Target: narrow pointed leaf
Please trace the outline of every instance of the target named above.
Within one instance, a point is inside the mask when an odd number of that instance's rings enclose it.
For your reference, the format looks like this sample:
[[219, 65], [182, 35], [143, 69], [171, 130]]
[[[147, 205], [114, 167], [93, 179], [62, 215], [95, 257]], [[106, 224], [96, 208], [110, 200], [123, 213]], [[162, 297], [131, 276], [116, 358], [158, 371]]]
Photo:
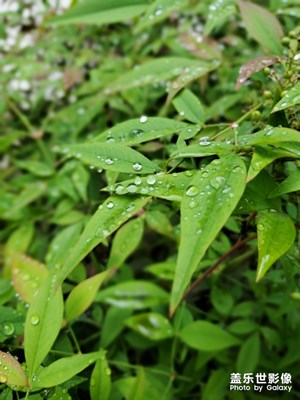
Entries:
[[104, 280], [108, 277], [109, 273], [107, 270], [103, 272], [98, 274], [79, 283], [70, 293], [66, 301], [65, 306], [65, 313], [67, 321], [70, 321], [76, 318], [85, 312], [89, 308], [93, 301], [99, 288], [102, 284]]
[[204, 116], [204, 110], [202, 105], [199, 99], [189, 90], [185, 89], [179, 94], [174, 98], [173, 103], [174, 106], [180, 115], [185, 119], [189, 121], [194, 123], [203, 125], [205, 119]]
[[61, 288], [55, 290], [56, 275], [47, 277], [47, 279], [40, 288], [37, 294], [34, 298], [28, 311], [25, 324], [25, 338], [24, 342], [26, 363], [28, 367], [29, 378], [32, 379], [33, 375], [41, 364], [51, 348], [59, 333], [63, 317], [63, 300]]
[[80, 354], [69, 357], [62, 358], [54, 362], [42, 370], [37, 376], [34, 382], [33, 387], [38, 388], [46, 388], [55, 386], [60, 384], [68, 380], [80, 372], [88, 367], [98, 359], [102, 355], [98, 352], [87, 354]]
[[98, 25], [125, 21], [139, 15], [147, 10], [148, 6], [147, 2], [143, 0], [112, 0], [108, 1], [104, 0], [88, 0], [75, 6], [62, 15], [51, 19], [48, 23], [60, 25], [73, 23], [78, 24], [94, 24]]
[[151, 340], [161, 340], [173, 336], [173, 329], [170, 323], [166, 318], [161, 315], [156, 313], [150, 312], [151, 313], [146, 313], [135, 315], [129, 318], [125, 321], [126, 325], [135, 331]]
[[269, 126], [264, 129], [251, 135], [244, 136], [240, 140], [240, 145], [253, 145], [268, 144], [272, 145], [272, 144], [280, 146], [280, 142], [295, 142], [300, 143], [300, 136], [298, 131], [293, 129], [280, 127], [275, 127]]
[[212, 2], [209, 7], [209, 11], [206, 22], [204, 30], [204, 35], [209, 35], [213, 29], [217, 27], [227, 19], [233, 14], [235, 14], [237, 10], [235, 5], [236, 1], [234, 0], [218, 0]]
[[272, 265], [291, 248], [295, 240], [296, 234], [295, 226], [289, 216], [272, 210], [263, 212], [260, 214], [257, 220], [258, 259], [258, 263], [256, 281], [260, 281]]
[[277, 104], [273, 107], [272, 112], [276, 112], [282, 110], [292, 107], [296, 106], [296, 105], [300, 104], [300, 84], [298, 81], [290, 90], [289, 89]]
[[67, 155], [76, 157], [86, 163], [94, 167], [119, 172], [146, 174], [153, 173], [159, 169], [156, 165], [140, 153], [127, 146], [119, 144], [99, 143], [88, 144], [77, 144], [66, 147], [61, 151]]
[[225, 349], [230, 347], [235, 346], [240, 344], [240, 340], [235, 337], [227, 332], [217, 325], [207, 321], [197, 321], [188, 325], [181, 330], [179, 334], [180, 339], [187, 345], [192, 348], [203, 351], [217, 351]]
[[0, 351], [0, 383], [2, 384], [4, 383], [10, 385], [14, 385], [22, 387], [28, 387], [29, 385], [25, 373], [20, 364], [13, 356], [7, 353]]
[[163, 20], [167, 18], [171, 13], [180, 11], [180, 10], [188, 5], [188, 0], [180, 0], [176, 1], [172, 0], [155, 0], [149, 7], [144, 16], [140, 20], [138, 24], [135, 29], [137, 33], [138, 32]]
[[144, 229], [144, 224], [142, 218], [138, 218], [131, 220], [121, 227], [117, 232], [113, 240], [112, 246], [108, 262], [108, 268], [116, 268], [120, 267], [123, 263], [134, 251], [138, 246], [142, 238], [143, 233]]
[[118, 143], [129, 145], [133, 145], [166, 136], [172, 136], [173, 134], [177, 134], [191, 127], [189, 124], [172, 119], [157, 117], [148, 117], [144, 116], [139, 119], [132, 119], [118, 124], [102, 133], [93, 140], [97, 142]]
[[254, 38], [257, 42], [274, 54], [281, 54], [282, 50], [281, 41], [283, 34], [282, 28], [277, 18], [271, 12], [266, 9], [251, 2], [245, 1], [240, 1], [238, 3], [243, 21], [250, 36]]
[[260, 357], [260, 336], [256, 333], [249, 337], [242, 345], [239, 352], [236, 365], [236, 369], [242, 373], [246, 373], [253, 372], [256, 370]]
[[176, 158], [199, 157], [203, 157], [213, 155], [222, 155], [230, 152], [234, 149], [234, 145], [223, 142], [212, 142], [209, 137], [205, 136], [200, 139], [198, 144], [194, 144], [184, 147], [177, 151], [171, 154], [171, 158]]
[[293, 172], [282, 182], [269, 194], [269, 197], [275, 197], [280, 196], [284, 194], [293, 192], [298, 191], [300, 190], [300, 170], [297, 170]]
[[110, 197], [103, 203], [92, 217], [73, 248], [73, 250], [68, 257], [63, 265], [61, 272], [58, 278], [58, 284], [60, 284], [73, 270], [88, 253], [108, 236], [116, 230], [134, 214], [140, 210], [151, 198], [119, 196], [115, 195]]
[[150, 175], [144, 178], [139, 177], [110, 186], [106, 189], [120, 195], [134, 193], [134, 194], [149, 195], [169, 200], [174, 200], [181, 201], [186, 189], [194, 175], [199, 175], [199, 170], [190, 170], [183, 173], [166, 174], [162, 173]]
[[108, 400], [110, 395], [111, 389], [111, 373], [105, 354], [106, 353], [104, 350], [100, 350], [100, 356], [95, 365], [91, 376], [90, 385], [90, 390], [91, 400]]
[[241, 197], [244, 191], [246, 182], [246, 169], [242, 159], [238, 156], [232, 153], [212, 161], [202, 173], [193, 178], [183, 198], [181, 205], [181, 237], [174, 281], [172, 289], [171, 300], [171, 314], [175, 310], [179, 303], [185, 290], [191, 279], [193, 274], [208, 248], [227, 221]]

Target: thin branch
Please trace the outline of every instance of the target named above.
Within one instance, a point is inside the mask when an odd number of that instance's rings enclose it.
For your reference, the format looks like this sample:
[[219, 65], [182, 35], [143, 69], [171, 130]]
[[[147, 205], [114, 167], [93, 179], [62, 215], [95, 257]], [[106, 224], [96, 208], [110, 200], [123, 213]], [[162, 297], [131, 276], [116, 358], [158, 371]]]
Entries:
[[230, 256], [238, 249], [242, 246], [247, 242], [256, 238], [256, 235], [253, 235], [243, 239], [239, 239], [231, 248], [231, 249], [221, 256], [212, 266], [199, 276], [185, 292], [182, 298], [182, 300], [186, 299], [195, 288], [201, 283], [209, 276], [210, 276], [217, 267]]

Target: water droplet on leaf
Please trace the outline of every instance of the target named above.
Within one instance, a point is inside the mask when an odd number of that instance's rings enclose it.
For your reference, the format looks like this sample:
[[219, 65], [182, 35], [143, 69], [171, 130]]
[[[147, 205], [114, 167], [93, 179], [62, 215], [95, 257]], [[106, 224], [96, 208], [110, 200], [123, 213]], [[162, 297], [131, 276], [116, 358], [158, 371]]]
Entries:
[[30, 323], [35, 326], [38, 325], [38, 324], [40, 320], [39, 316], [37, 314], [33, 314], [31, 318], [30, 319]]
[[199, 190], [196, 186], [192, 185], [188, 187], [186, 191], [186, 195], [192, 197], [192, 196], [196, 196], [199, 192]]

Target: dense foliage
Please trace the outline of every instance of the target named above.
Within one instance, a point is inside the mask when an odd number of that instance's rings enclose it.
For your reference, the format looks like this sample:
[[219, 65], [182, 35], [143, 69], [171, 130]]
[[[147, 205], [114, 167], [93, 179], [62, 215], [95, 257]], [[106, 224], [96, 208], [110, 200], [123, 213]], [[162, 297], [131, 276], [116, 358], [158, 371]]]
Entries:
[[[299, 0], [244, 1], [228, 0], [205, 1], [185, 0], [92, 0], [74, 1], [68, 10], [53, 7], [48, 2], [30, 1], [10, 4], [0, 16], [1, 157], [0, 164], [1, 273], [0, 282], [0, 400], [25, 399], [157, 400], [188, 399], [294, 399], [300, 397], [299, 344], [300, 327], [299, 308], [300, 292], [299, 281], [300, 99]], [[282, 384], [292, 383], [292, 391], [264, 390], [259, 394], [254, 391], [228, 390], [232, 373], [253, 373], [278, 374]]]

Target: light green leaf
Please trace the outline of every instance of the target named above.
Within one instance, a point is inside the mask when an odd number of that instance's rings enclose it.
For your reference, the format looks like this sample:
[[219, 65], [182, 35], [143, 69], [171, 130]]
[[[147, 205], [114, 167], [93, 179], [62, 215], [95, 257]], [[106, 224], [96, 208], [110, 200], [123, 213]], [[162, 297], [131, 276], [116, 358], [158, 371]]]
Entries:
[[59, 285], [72, 271], [87, 254], [126, 221], [135, 213], [141, 209], [151, 198], [119, 196], [111, 196], [103, 203], [92, 217], [67, 258], [64, 263], [58, 278]]
[[270, 146], [263, 145], [261, 146], [256, 146], [251, 161], [248, 171], [247, 182], [248, 182], [257, 176], [260, 172], [263, 169], [274, 161], [280, 158], [289, 157], [296, 157], [298, 156], [286, 150], [280, 149], [275, 149]]
[[55, 292], [56, 275], [51, 275], [43, 284], [34, 298], [28, 311], [25, 324], [24, 344], [26, 361], [28, 369], [28, 374], [31, 381], [32, 379], [38, 367], [39, 367], [50, 350], [59, 333], [63, 318], [63, 300], [61, 288], [60, 286]]
[[300, 136], [298, 131], [293, 129], [280, 127], [275, 127], [269, 126], [264, 129], [251, 135], [244, 136], [240, 140], [240, 145], [255, 145], [268, 144], [272, 145], [272, 144], [280, 146], [282, 142], [296, 142], [300, 143]]
[[176, 238], [173, 231], [173, 227], [171, 222], [169, 216], [165, 213], [159, 210], [148, 210], [146, 213], [146, 222], [151, 229], [157, 232], [161, 235], [163, 235], [171, 238], [174, 239]]
[[173, 201], [181, 201], [183, 195], [193, 176], [198, 175], [201, 173], [197, 170], [190, 170], [183, 173], [177, 173], [169, 174], [161, 173], [153, 175], [149, 175], [144, 178], [139, 177], [110, 186], [106, 189], [120, 195], [133, 193], [134, 194], [151, 195], [151, 196]]
[[93, 140], [97, 141], [111, 143], [119, 143], [129, 145], [133, 145], [166, 136], [172, 136], [188, 129], [192, 125], [172, 119], [157, 117], [149, 117], [143, 116], [138, 119], [132, 119], [118, 124], [102, 133]]
[[204, 35], [209, 35], [214, 29], [220, 25], [226, 20], [233, 14], [235, 14], [237, 10], [235, 5], [237, 0], [218, 0], [213, 2], [209, 5], [209, 9], [204, 30]]
[[258, 259], [258, 263], [256, 279], [257, 282], [261, 280], [272, 265], [283, 255], [289, 250], [295, 241], [296, 233], [295, 227], [292, 221], [288, 215], [277, 212], [274, 210], [261, 212], [257, 220]]
[[230, 152], [233, 150], [234, 146], [230, 144], [224, 142], [220, 142], [212, 141], [208, 136], [204, 136], [199, 139], [199, 143], [190, 145], [182, 148], [178, 150], [171, 154], [171, 158], [176, 158], [199, 157], [204, 157], [212, 155], [222, 155]]
[[29, 386], [26, 375], [19, 362], [11, 354], [0, 351], [0, 361], [1, 359], [0, 368], [0, 383], [2, 384], [4, 383], [10, 385], [14, 385], [23, 387], [27, 387]]
[[62, 149], [63, 153], [69, 156], [73, 156], [94, 167], [102, 169], [107, 169], [115, 172], [146, 174], [153, 173], [159, 169], [156, 165], [140, 153], [127, 146], [119, 144], [101, 143], [87, 143], [85, 144], [77, 144], [71, 145]]
[[103, 350], [100, 350], [100, 356], [96, 363], [91, 376], [90, 385], [90, 390], [91, 400], [108, 400], [110, 395], [111, 389], [111, 372], [105, 354], [107, 353]]
[[127, 281], [109, 287], [100, 291], [97, 295], [95, 301], [103, 302], [109, 304], [122, 308], [141, 309], [150, 307], [159, 304], [164, 304], [168, 302], [169, 297], [168, 293], [156, 285], [150, 282], [141, 280], [136, 280], [134, 281]]
[[99, 288], [102, 284], [105, 279], [109, 276], [109, 271], [105, 271], [98, 274], [79, 283], [70, 293], [66, 301], [65, 306], [65, 313], [67, 321], [70, 321], [76, 318], [85, 312], [89, 308], [93, 301]]
[[300, 170], [297, 170], [293, 172], [282, 182], [269, 194], [269, 197], [275, 197], [280, 196], [284, 194], [294, 192], [300, 190]]
[[166, 318], [161, 315], [156, 313], [151, 312], [149, 313], [138, 314], [129, 318], [125, 321], [126, 325], [135, 331], [151, 340], [162, 340], [173, 335], [173, 329], [170, 323]]
[[282, 50], [281, 39], [283, 35], [282, 28], [277, 18], [271, 12], [266, 9], [251, 2], [245, 1], [239, 1], [238, 3], [243, 21], [250, 36], [251, 36], [260, 44], [274, 54], [281, 54]]
[[174, 273], [176, 264], [173, 262], [163, 262], [159, 263], [155, 263], [150, 265], [145, 268], [146, 271], [152, 274], [158, 278], [162, 280], [168, 280], [173, 281], [174, 277]]
[[37, 376], [33, 383], [33, 388], [46, 388], [58, 385], [68, 380], [80, 372], [88, 367], [98, 359], [102, 354], [98, 352], [93, 353], [85, 354], [80, 354], [69, 357], [61, 358], [43, 369]]
[[300, 104], [300, 83], [298, 82], [289, 90], [288, 90], [280, 100], [273, 108], [271, 112], [275, 112], [289, 108], [297, 105]]
[[185, 89], [176, 96], [173, 100], [173, 104], [176, 109], [181, 116], [185, 119], [191, 122], [198, 124], [203, 125], [205, 119], [204, 116], [204, 110], [202, 105], [199, 99], [189, 90]]
[[260, 340], [259, 336], [256, 332], [255, 334], [249, 337], [242, 345], [239, 351], [236, 366], [236, 370], [240, 372], [240, 373], [253, 372], [256, 370], [260, 357]]
[[258, 325], [254, 322], [249, 319], [246, 319], [246, 315], [244, 316], [245, 318], [244, 319], [240, 319], [235, 321], [228, 326], [228, 331], [233, 334], [236, 335], [243, 335], [252, 333], [258, 329]]
[[[289, 8], [279, 9], [276, 11], [280, 14], [281, 14], [290, 16], [298, 18], [300, 18], [300, 8], [294, 7], [287, 7]], [[295, 0], [295, 5], [297, 5], [297, 3]]]
[[113, 92], [122, 91], [130, 88], [156, 84], [161, 84], [165, 86], [167, 80], [171, 80], [177, 77], [180, 77], [180, 82], [176, 83], [176, 93], [183, 87], [182, 84], [186, 85], [191, 81], [201, 76], [205, 75], [219, 65], [219, 62], [215, 61], [204, 61], [190, 58], [172, 57], [161, 57], [146, 62], [125, 73], [109, 85], [104, 92], [105, 94], [109, 94]]
[[228, 378], [227, 371], [224, 369], [219, 369], [211, 372], [207, 383], [204, 385], [203, 390], [201, 393], [201, 400], [211, 400], [222, 399], [226, 397], [227, 389], [228, 391]]
[[95, 24], [97, 25], [113, 23], [125, 21], [141, 14], [147, 10], [148, 6], [147, 2], [143, 0], [110, 0], [109, 2], [105, 0], [88, 0], [80, 3], [62, 15], [51, 19], [48, 23], [63, 25], [72, 23], [79, 24]]
[[30, 160], [17, 160], [13, 162], [17, 165], [17, 166], [30, 172], [34, 175], [41, 177], [46, 177], [50, 176], [54, 173], [54, 169], [47, 164], [38, 161]]
[[[24, 327], [25, 315], [22, 313], [15, 310], [14, 308], [6, 306], [0, 306], [0, 344], [8, 340], [12, 339], [12, 337], [20, 337], [24, 332]], [[0, 290], [3, 289], [3, 278], [0, 285]], [[11, 283], [9, 280], [9, 286]]]
[[179, 334], [180, 339], [187, 345], [192, 348], [199, 350], [206, 351], [217, 351], [225, 349], [230, 347], [235, 346], [240, 344], [240, 340], [235, 337], [227, 332], [217, 325], [207, 321], [197, 321], [188, 325], [181, 330]]
[[188, 5], [188, 0], [181, 0], [177, 1], [171, 0], [155, 0], [149, 7], [145, 14], [140, 20], [135, 29], [136, 32], [140, 32], [140, 31], [161, 21], [167, 18], [171, 13], [179, 11]]
[[132, 254], [139, 244], [142, 238], [144, 227], [143, 218], [136, 218], [131, 220], [121, 227], [117, 232], [113, 240], [110, 254], [107, 267], [110, 268], [116, 268], [120, 267], [127, 258]]
[[193, 274], [208, 248], [227, 221], [236, 206], [244, 191], [246, 183], [246, 168], [241, 158], [233, 153], [212, 161], [201, 174], [194, 177], [191, 181], [190, 186], [186, 191], [181, 204], [181, 237], [174, 281], [172, 289], [171, 300], [171, 313], [173, 313], [180, 301], [185, 290], [191, 279]]
[[[101, 346], [106, 349], [116, 338], [122, 331], [124, 329], [125, 325], [124, 321], [131, 315], [132, 311], [131, 309], [122, 308], [114, 307], [110, 307], [107, 312], [103, 323], [101, 329]], [[115, 322], [118, 321], [118, 323]]]
[[33, 300], [37, 292], [41, 285], [46, 279], [48, 275], [48, 271], [45, 265], [32, 258], [22, 254], [15, 253], [12, 257], [12, 279], [14, 288], [16, 292], [22, 299], [24, 301], [30, 304]]

